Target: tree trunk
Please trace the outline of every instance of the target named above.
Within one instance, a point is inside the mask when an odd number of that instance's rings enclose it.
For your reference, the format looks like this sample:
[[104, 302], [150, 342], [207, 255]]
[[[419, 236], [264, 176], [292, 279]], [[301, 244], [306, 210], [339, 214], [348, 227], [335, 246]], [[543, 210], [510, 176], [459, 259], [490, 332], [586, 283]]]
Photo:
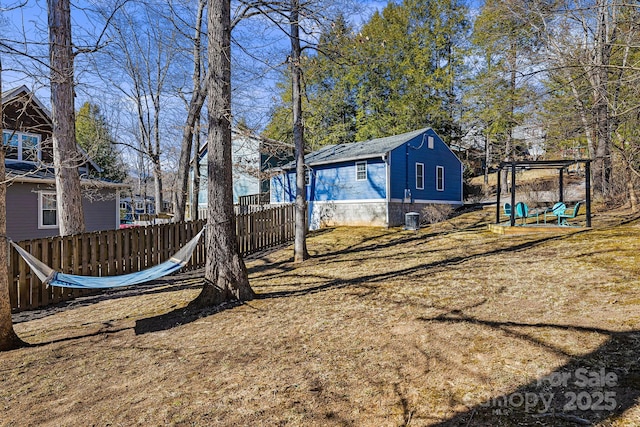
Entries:
[[194, 173], [194, 177], [193, 194], [192, 199], [193, 201], [191, 209], [192, 209], [192, 218], [195, 222], [200, 219], [199, 204], [199, 198], [201, 177], [200, 168], [199, 152], [200, 140], [200, 118], [196, 123], [196, 127], [194, 131], [194, 161], [193, 165]]
[[[491, 143], [490, 134], [487, 129], [485, 139], [485, 160], [484, 177], [484, 181], [485, 187], [488, 187], [489, 181], [489, 167], [491, 160]], [[499, 191], [501, 189], [496, 189]]]
[[610, 22], [609, 14], [610, 6], [607, 0], [597, 0], [596, 5], [598, 13], [598, 21], [594, 44], [593, 70], [590, 76], [594, 98], [593, 109], [593, 114], [595, 125], [595, 134], [597, 144], [593, 161], [593, 188], [594, 194], [605, 198], [609, 196], [611, 184], [611, 150], [612, 140], [610, 134], [610, 121], [608, 93], [609, 73], [608, 68], [611, 57], [611, 47], [610, 32], [614, 23]]
[[53, 130], [53, 148], [58, 214], [60, 235], [67, 235], [85, 232], [84, 216], [78, 167], [82, 160], [76, 148], [75, 129], [73, 53], [72, 54], [70, 8], [69, 0], [48, 0], [49, 34], [51, 74], [51, 95]]
[[200, 294], [190, 305], [197, 308], [210, 306], [233, 300], [253, 300], [254, 293], [250, 286], [246, 268], [238, 250], [235, 229], [235, 217], [233, 207], [231, 144], [231, 93], [230, 4], [229, 0], [208, 0], [208, 67], [211, 77], [207, 79], [208, 91], [208, 121], [209, 125], [208, 140], [208, 220], [206, 237], [207, 245], [207, 258], [205, 270], [205, 283]]
[[633, 213], [637, 213], [638, 211], [638, 199], [636, 190], [633, 182], [635, 177], [631, 176], [629, 181], [627, 183], [628, 194], [630, 203], [630, 206]]
[[291, 43], [292, 98], [293, 112], [293, 136], [295, 149], [296, 167], [296, 184], [295, 219], [294, 262], [301, 262], [309, 258], [306, 243], [306, 235], [307, 229], [306, 212], [307, 208], [305, 179], [304, 150], [304, 127], [302, 121], [301, 66], [300, 62], [301, 48], [299, 34], [299, 0], [291, 0], [291, 13], [290, 17], [291, 33], [290, 39]]
[[163, 190], [162, 167], [159, 153], [152, 156], [152, 172], [154, 179], [154, 198], [155, 214], [163, 212]]
[[[206, 84], [201, 88], [201, 57], [202, 53], [201, 42], [201, 35], [204, 9], [206, 4], [206, 0], [199, 0], [196, 21], [193, 50], [194, 70], [192, 78], [193, 86], [193, 93], [188, 108], [188, 114], [182, 137], [178, 173], [178, 187], [176, 191], [176, 207], [174, 211], [174, 221], [178, 222], [183, 221], [185, 217], [186, 201], [188, 197], [188, 190], [189, 168], [194, 135], [206, 95]], [[199, 148], [196, 144], [195, 151], [197, 156]]]
[[[16, 334], [13, 328], [9, 291], [8, 262], [8, 247], [6, 238], [0, 238], [0, 351], [12, 350], [20, 347], [26, 345]], [[6, 236], [6, 192], [5, 169], [5, 147], [4, 144], [0, 146], [0, 236]], [[2, 104], [0, 101], [0, 135], [2, 135], [3, 125], [3, 115]], [[0, 61], [0, 93], [2, 93], [1, 80], [1, 72], [2, 66]]]
[[[179, 222], [184, 221], [188, 188], [189, 168], [194, 136], [194, 132], [204, 103], [206, 91], [197, 87], [189, 106], [187, 122], [183, 131], [177, 181], [178, 187], [176, 193], [176, 209], [174, 213], [174, 221]], [[196, 146], [195, 151], [197, 156], [199, 147]]]

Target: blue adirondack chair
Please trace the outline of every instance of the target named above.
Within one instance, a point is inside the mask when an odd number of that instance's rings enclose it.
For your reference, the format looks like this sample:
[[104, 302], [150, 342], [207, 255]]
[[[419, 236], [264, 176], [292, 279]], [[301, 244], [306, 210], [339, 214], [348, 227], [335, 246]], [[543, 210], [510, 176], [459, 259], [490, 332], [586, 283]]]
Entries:
[[564, 226], [568, 226], [570, 225], [567, 220], [572, 219], [576, 217], [579, 211], [582, 202], [577, 202], [574, 207], [573, 210], [566, 211], [558, 215], [557, 214], [558, 220], [558, 224]]
[[516, 218], [521, 218], [522, 220], [522, 224], [524, 224], [525, 223], [527, 218], [536, 218], [536, 223], [540, 222], [539, 221], [539, 213], [537, 212], [530, 212], [527, 204], [523, 202], [518, 202], [516, 205]]
[[[566, 211], [566, 205], [562, 202], [557, 202], [549, 211], [545, 211], [544, 216], [544, 222], [547, 223], [547, 217], [555, 217], [557, 218]], [[558, 221], [559, 223], [559, 218]]]
[[510, 217], [511, 215], [511, 204], [509, 203], [505, 203], [503, 206], [503, 212], [505, 216]]

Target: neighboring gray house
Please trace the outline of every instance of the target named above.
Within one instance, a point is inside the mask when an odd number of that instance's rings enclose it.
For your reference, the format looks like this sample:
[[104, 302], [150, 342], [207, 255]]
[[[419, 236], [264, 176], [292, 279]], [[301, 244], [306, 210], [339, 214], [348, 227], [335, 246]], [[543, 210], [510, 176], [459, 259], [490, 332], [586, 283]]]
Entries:
[[[6, 198], [7, 236], [16, 241], [59, 235], [52, 147], [52, 123], [50, 113], [30, 90], [23, 86], [1, 94], [4, 109], [3, 124], [3, 142], [6, 148], [5, 166], [8, 183]], [[119, 193], [126, 185], [93, 178], [93, 174], [101, 170], [81, 148], [80, 153], [85, 160], [80, 169], [86, 230], [93, 231], [118, 228], [120, 223], [119, 212]]]

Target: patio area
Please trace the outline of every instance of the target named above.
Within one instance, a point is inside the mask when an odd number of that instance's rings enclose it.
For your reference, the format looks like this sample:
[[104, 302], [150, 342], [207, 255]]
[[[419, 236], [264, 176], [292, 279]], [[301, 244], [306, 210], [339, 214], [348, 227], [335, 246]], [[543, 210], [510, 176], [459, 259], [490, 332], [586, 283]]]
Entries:
[[[585, 159], [577, 160], [558, 160], [518, 161], [502, 162], [499, 166], [497, 172], [497, 182], [495, 223], [488, 226], [491, 231], [500, 234], [557, 233], [569, 232], [578, 229], [591, 228], [590, 160]], [[518, 200], [517, 172], [531, 169], [555, 169], [558, 173], [557, 198], [555, 203], [551, 204], [546, 200], [535, 203], [536, 208], [532, 209], [524, 202]], [[569, 174], [570, 169], [583, 171], [584, 183], [584, 198], [579, 200], [565, 201], [565, 176]], [[501, 176], [504, 170], [510, 173], [510, 198], [505, 203], [501, 202]]]

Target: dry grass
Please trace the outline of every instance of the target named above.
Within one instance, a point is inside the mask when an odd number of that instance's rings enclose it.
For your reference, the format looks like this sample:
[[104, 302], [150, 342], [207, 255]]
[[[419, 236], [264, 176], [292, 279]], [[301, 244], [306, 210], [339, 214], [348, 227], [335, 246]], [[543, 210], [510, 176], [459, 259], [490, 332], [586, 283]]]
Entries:
[[[1, 354], [0, 399], [3, 426], [150, 425], [316, 425], [392, 426], [403, 425], [569, 425], [640, 426], [640, 361], [639, 262], [640, 228], [635, 221], [617, 226], [626, 216], [613, 213], [594, 217], [596, 229], [559, 236], [538, 235], [506, 237], [486, 232], [484, 226], [494, 212], [478, 211], [414, 232], [373, 228], [330, 228], [308, 239], [314, 258], [300, 265], [292, 264], [290, 248], [247, 261], [252, 285], [261, 298], [214, 313], [187, 313], [183, 307], [198, 294], [198, 277], [187, 273], [177, 281], [131, 293], [114, 293], [14, 325], [20, 336], [36, 346]], [[566, 387], [553, 386], [540, 380], [551, 373], [574, 373], [577, 368], [617, 374], [614, 386], [578, 388], [574, 376]], [[564, 406], [571, 392], [587, 392], [590, 399], [600, 392], [615, 392], [615, 409], [572, 411]], [[517, 406], [517, 397], [554, 393], [551, 408]]]

